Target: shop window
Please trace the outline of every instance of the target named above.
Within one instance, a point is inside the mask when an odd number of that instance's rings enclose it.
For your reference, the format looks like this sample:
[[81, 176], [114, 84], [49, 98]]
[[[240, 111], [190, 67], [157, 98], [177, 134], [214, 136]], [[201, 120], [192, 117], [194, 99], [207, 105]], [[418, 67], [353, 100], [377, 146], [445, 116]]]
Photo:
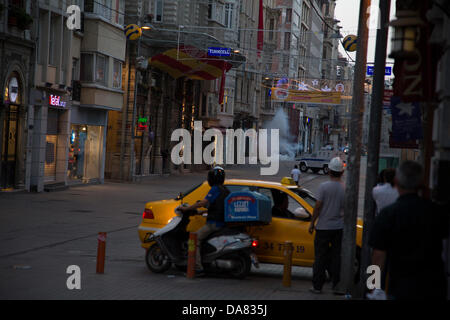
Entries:
[[69, 155], [68, 168], [68, 177], [72, 180], [80, 180], [87, 181], [100, 178], [100, 172], [103, 150], [103, 133], [104, 131], [102, 126], [78, 125], [72, 125], [71, 129]]
[[44, 171], [45, 182], [56, 180], [56, 153], [58, 134], [58, 118], [59, 114], [58, 110], [52, 109], [48, 109], [47, 121], [46, 144], [45, 154]]

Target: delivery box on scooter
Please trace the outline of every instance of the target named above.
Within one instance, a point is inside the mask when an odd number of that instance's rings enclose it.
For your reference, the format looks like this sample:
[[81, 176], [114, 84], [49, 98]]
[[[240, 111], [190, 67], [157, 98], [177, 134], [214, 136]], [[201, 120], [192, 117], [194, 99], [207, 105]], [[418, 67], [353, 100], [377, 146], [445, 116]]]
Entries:
[[225, 222], [230, 223], [260, 224], [266, 224], [270, 223], [272, 219], [271, 204], [271, 200], [266, 196], [260, 193], [251, 191], [241, 191], [239, 192], [234, 192], [229, 194], [225, 200]]

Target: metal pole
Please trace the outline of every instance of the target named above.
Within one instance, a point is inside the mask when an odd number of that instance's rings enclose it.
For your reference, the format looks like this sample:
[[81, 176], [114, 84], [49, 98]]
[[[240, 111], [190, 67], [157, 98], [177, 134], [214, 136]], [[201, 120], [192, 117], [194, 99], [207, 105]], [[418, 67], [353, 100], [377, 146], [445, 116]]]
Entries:
[[[136, 55], [134, 61], [135, 72], [134, 73], [134, 93], [133, 108], [131, 124], [131, 129], [130, 152], [130, 158], [129, 173], [129, 177], [130, 181], [134, 181], [136, 163], [135, 162], [135, 136], [136, 116], [137, 112], [136, 108], [138, 84], [137, 79], [138, 72], [137, 67], [137, 60], [140, 55], [140, 50], [141, 40], [142, 36], [139, 36], [137, 43], [137, 49]], [[137, 13], [138, 17], [137, 23], [140, 29], [141, 26], [142, 8], [142, 0], [137, 0]]]
[[131, 60], [130, 62], [131, 57], [129, 43], [127, 40], [126, 44], [127, 48], [128, 64], [127, 94], [126, 105], [122, 109], [122, 117], [121, 134], [120, 157], [120, 163], [119, 167], [120, 173], [120, 180], [125, 180], [124, 173], [124, 160], [126, 152], [126, 128], [128, 120], [128, 112], [130, 96], [130, 90], [131, 68]]
[[372, 197], [372, 190], [376, 183], [378, 172], [379, 155], [380, 145], [380, 134], [382, 119], [384, 88], [385, 66], [388, 35], [388, 28], [391, 0], [380, 1], [380, 19], [381, 25], [377, 32], [376, 41], [375, 63], [374, 68], [373, 87], [370, 111], [369, 131], [368, 140], [368, 151], [364, 206], [364, 215], [363, 238], [361, 257], [361, 285], [365, 285], [367, 276], [366, 270], [370, 263], [371, 257], [371, 251], [368, 244], [370, 233], [375, 216], [375, 204]]
[[135, 152], [134, 148], [135, 146], [135, 135], [136, 117], [137, 109], [136, 111], [137, 94], [138, 86], [137, 77], [138, 73], [137, 66], [137, 59], [140, 54], [140, 47], [141, 37], [139, 37], [137, 44], [137, 51], [134, 64], [135, 68], [134, 87], [134, 95], [133, 108], [131, 125], [131, 129], [130, 152], [130, 156], [129, 177], [132, 182], [135, 175]]
[[368, 28], [367, 24], [369, 15], [368, 10], [371, 0], [361, 0], [359, 17], [355, 74], [353, 85], [353, 94], [351, 114], [350, 132], [349, 137], [350, 139], [346, 187], [344, 209], [344, 223], [342, 247], [341, 281], [340, 285], [347, 294], [351, 294], [353, 287], [356, 241], [356, 228], [358, 208], [358, 202], [360, 171], [362, 123], [364, 108], [364, 83], [366, 70], [368, 37]]

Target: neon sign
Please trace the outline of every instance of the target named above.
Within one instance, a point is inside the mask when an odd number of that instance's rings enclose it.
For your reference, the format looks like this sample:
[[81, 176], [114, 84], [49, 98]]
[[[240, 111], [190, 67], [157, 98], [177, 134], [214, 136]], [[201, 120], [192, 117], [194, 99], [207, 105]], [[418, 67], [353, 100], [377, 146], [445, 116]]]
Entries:
[[138, 129], [141, 130], [145, 130], [148, 126], [148, 118], [143, 117], [139, 117], [138, 122]]
[[66, 102], [61, 100], [61, 97], [56, 95], [50, 95], [49, 98], [49, 104], [52, 106], [64, 107], [66, 106]]

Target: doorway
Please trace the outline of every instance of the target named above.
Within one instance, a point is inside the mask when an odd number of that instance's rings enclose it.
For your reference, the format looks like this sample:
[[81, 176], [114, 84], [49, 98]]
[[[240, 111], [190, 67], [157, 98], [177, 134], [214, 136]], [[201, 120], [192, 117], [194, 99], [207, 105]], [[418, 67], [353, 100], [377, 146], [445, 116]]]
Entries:
[[19, 117], [18, 116], [19, 107], [16, 105], [5, 105], [5, 114], [2, 126], [2, 141], [1, 164], [0, 189], [13, 188], [15, 183], [15, 177], [17, 157], [17, 141], [19, 124], [18, 121]]

